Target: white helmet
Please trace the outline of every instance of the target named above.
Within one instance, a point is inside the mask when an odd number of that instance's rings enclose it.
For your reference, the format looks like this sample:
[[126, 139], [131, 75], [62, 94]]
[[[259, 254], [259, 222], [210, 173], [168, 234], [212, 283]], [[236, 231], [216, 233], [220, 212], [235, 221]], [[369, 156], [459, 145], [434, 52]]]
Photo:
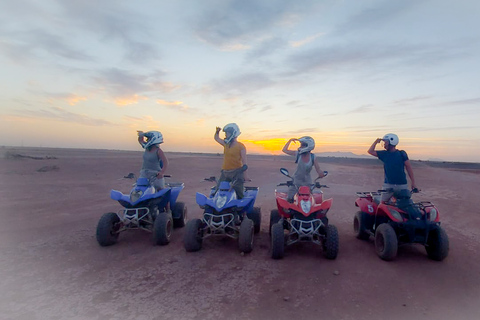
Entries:
[[148, 148], [154, 145], [163, 143], [163, 136], [160, 132], [156, 131], [149, 131], [143, 134], [146, 138], [146, 142], [142, 144], [143, 148]]
[[235, 138], [239, 136], [241, 133], [239, 128], [237, 124], [235, 123], [230, 123], [226, 125], [225, 125], [223, 129], [223, 131], [227, 133], [227, 132], [231, 133], [229, 137], [225, 139], [224, 140], [227, 145]]
[[393, 146], [394, 146], [398, 145], [399, 141], [399, 139], [397, 135], [392, 133], [387, 133], [389, 134], [384, 135], [382, 139], [382, 140], [386, 140], [390, 142], [388, 143]]
[[299, 154], [301, 154], [312, 151], [315, 147], [315, 142], [313, 138], [309, 136], [305, 136], [298, 139], [300, 141], [301, 145], [298, 149]]

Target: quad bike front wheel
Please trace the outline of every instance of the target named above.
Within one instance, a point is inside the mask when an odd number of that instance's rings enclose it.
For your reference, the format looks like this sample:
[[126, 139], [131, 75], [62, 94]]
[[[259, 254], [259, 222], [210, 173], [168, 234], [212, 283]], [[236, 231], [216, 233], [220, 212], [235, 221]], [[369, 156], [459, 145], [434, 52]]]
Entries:
[[396, 257], [398, 248], [398, 241], [395, 230], [394, 231], [393, 227], [386, 223], [381, 223], [377, 228], [375, 234], [375, 247], [377, 255], [382, 259], [386, 261], [392, 260]]
[[447, 235], [443, 228], [439, 226], [429, 231], [428, 239], [427, 243], [425, 247], [429, 258], [433, 260], [440, 261], [444, 260], [448, 256], [449, 250], [449, 240]]
[[278, 222], [274, 224], [273, 224], [271, 228], [271, 257], [274, 259], [282, 259], [284, 255], [285, 245], [285, 238], [283, 224]]
[[109, 246], [115, 244], [118, 240], [119, 234], [118, 232], [120, 223], [120, 219], [116, 213], [110, 212], [102, 215], [98, 223], [96, 233], [96, 239], [100, 246]]
[[184, 202], [176, 202], [172, 215], [173, 215], [173, 224], [174, 228], [181, 228], [185, 226], [187, 217], [187, 208]]
[[269, 233], [271, 235], [272, 226], [278, 222], [281, 218], [278, 209], [272, 209], [270, 215]]
[[354, 219], [353, 224], [354, 233], [356, 237], [357, 238], [361, 240], [368, 240], [370, 235], [366, 232], [365, 221], [365, 215], [367, 214], [361, 211], [358, 211], [355, 215]]
[[254, 230], [254, 223], [251, 219], [247, 218], [244, 218], [240, 226], [238, 242], [240, 252], [249, 253], [253, 250]]
[[258, 207], [253, 207], [253, 209], [251, 213], [247, 213], [247, 217], [253, 221], [254, 225], [254, 233], [256, 234], [260, 232], [261, 222], [261, 209]]
[[202, 247], [203, 239], [201, 231], [202, 223], [201, 219], [195, 219], [187, 222], [185, 229], [184, 240], [184, 247], [187, 252], [192, 252], [199, 251]]
[[167, 245], [170, 241], [171, 236], [173, 227], [173, 220], [171, 214], [164, 212], [160, 212], [155, 220], [154, 224], [153, 233], [153, 241], [155, 245]]
[[336, 259], [339, 249], [339, 239], [338, 232], [337, 228], [333, 225], [329, 224], [326, 229], [326, 234], [325, 239], [323, 242], [323, 251], [324, 255], [326, 258], [331, 260]]

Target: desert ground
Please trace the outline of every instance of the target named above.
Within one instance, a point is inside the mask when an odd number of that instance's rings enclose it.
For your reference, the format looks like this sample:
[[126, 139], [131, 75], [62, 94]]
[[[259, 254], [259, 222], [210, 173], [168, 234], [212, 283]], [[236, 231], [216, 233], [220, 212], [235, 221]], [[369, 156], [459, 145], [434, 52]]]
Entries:
[[[480, 172], [478, 165], [444, 164], [433, 166], [426, 162], [412, 162], [417, 182], [422, 191], [413, 199], [431, 201], [439, 208], [443, 227], [450, 238], [450, 254], [443, 262], [428, 260], [424, 247], [414, 245], [402, 246], [395, 261], [385, 262], [376, 256], [373, 241], [360, 241], [353, 236], [352, 220], [357, 209], [354, 205], [356, 191], [375, 191], [381, 186], [383, 170], [379, 161], [328, 158], [322, 159], [322, 169], [330, 172], [321, 182], [331, 187], [324, 190], [324, 198], [333, 198], [333, 207], [328, 213], [330, 220], [339, 229], [340, 249], [336, 260], [325, 260], [319, 246], [299, 244], [287, 248], [284, 260], [272, 260], [269, 255], [268, 223], [270, 211], [275, 208], [274, 191], [277, 184], [287, 179], [278, 172], [281, 166], [293, 171], [295, 165], [293, 159], [270, 156], [249, 156], [248, 185], [260, 187], [256, 206], [261, 207], [263, 221], [261, 232], [255, 236], [254, 249], [250, 254], [240, 254], [236, 241], [225, 238], [208, 238], [199, 252], [187, 253], [183, 246], [184, 229], [175, 229], [170, 245], [153, 246], [150, 233], [138, 230], [121, 233], [118, 244], [108, 247], [99, 247], [95, 235], [97, 222], [103, 213], [119, 211], [122, 206], [109, 198], [111, 188], [128, 193], [134, 181], [121, 178], [131, 172], [138, 173], [141, 165], [141, 152], [94, 150], [2, 147], [0, 151], [0, 318], [20, 320], [51, 319], [339, 319], [347, 320], [382, 319], [480, 319], [480, 212], [476, 202], [479, 198]], [[222, 158], [218, 155], [169, 153], [171, 181], [186, 183], [179, 199], [187, 204], [189, 219], [201, 217], [202, 212], [195, 202], [195, 192], [206, 193], [213, 185], [202, 178], [219, 175]]]

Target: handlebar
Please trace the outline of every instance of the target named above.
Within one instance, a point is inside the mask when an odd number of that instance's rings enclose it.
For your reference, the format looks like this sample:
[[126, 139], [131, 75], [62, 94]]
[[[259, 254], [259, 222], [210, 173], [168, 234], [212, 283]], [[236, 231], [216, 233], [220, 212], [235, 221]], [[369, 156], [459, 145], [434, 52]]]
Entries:
[[[318, 188], [318, 189], [323, 188], [329, 188], [329, 186], [320, 184], [319, 182], [314, 183], [316, 184], [311, 184], [309, 185], [311, 189]], [[299, 186], [293, 184], [293, 181], [288, 181], [285, 183], [281, 183], [276, 186], [296, 186], [298, 188]]]

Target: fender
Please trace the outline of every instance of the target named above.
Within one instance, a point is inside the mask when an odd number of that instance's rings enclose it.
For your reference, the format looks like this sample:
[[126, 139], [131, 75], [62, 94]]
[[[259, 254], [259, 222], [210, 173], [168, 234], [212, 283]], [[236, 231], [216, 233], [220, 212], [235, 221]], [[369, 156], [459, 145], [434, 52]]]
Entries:
[[386, 205], [388, 204], [380, 203], [377, 210], [377, 215], [380, 216], [387, 216], [390, 220], [398, 222], [403, 222], [403, 218], [402, 221], [400, 221], [395, 217], [391, 214], [388, 208], [391, 207], [392, 207], [392, 209], [401, 213], [402, 213], [402, 218], [404, 213], [404, 212], [398, 208], [397, 207]]
[[207, 201], [207, 197], [201, 193], [197, 192], [196, 195], [196, 201], [199, 206], [203, 207], [205, 206]]
[[315, 206], [316, 210], [314, 211], [318, 211], [319, 208], [325, 216], [325, 214], [326, 214], [331, 207], [333, 202], [333, 199], [331, 198], [322, 202], [320, 206]]
[[129, 207], [133, 207], [137, 204], [151, 199], [159, 198], [165, 194], [169, 193], [171, 190], [171, 188], [164, 188], [166, 189], [162, 189], [157, 192], [152, 194], [148, 194], [141, 197], [135, 202], [133, 204], [130, 200], [130, 194], [126, 195], [119, 191], [115, 190], [111, 190], [110, 195], [111, 199], [118, 201], [123, 205], [121, 206], [126, 206], [123, 204], [128, 204]]
[[181, 186], [179, 186], [171, 187], [170, 202], [170, 206], [171, 208], [175, 208], [176, 201], [180, 193], [184, 188], [183, 182]]
[[370, 201], [366, 198], [357, 198], [355, 202], [355, 205], [360, 208], [361, 211], [371, 215], [374, 215], [377, 210], [378, 205], [375, 202], [371, 201]]

